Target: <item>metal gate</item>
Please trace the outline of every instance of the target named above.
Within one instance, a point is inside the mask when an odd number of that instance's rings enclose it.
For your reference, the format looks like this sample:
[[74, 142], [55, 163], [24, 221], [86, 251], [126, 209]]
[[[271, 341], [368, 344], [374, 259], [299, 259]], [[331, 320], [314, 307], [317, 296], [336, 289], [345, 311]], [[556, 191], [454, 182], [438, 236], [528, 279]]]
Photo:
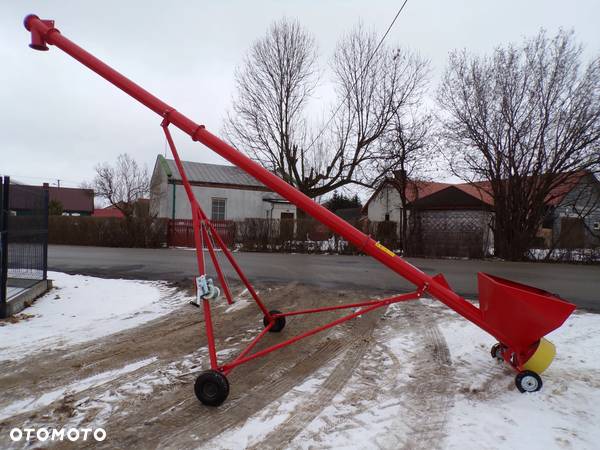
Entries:
[[0, 317], [6, 317], [6, 304], [8, 300], [39, 282], [47, 279], [48, 208], [48, 187], [36, 186], [29, 186], [11, 183], [9, 177], [4, 177], [1, 184], [0, 195]]
[[[177, 219], [170, 219], [168, 225], [167, 242], [169, 247], [195, 247], [194, 238], [193, 220]], [[235, 222], [230, 220], [224, 220], [220, 221], [216, 220], [211, 222], [221, 238], [227, 246], [231, 248], [235, 239]]]

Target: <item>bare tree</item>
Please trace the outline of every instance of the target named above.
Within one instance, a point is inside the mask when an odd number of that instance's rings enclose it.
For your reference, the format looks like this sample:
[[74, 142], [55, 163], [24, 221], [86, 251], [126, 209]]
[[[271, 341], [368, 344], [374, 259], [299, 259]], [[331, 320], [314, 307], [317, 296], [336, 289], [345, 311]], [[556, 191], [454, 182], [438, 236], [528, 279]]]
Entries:
[[399, 232], [400, 244], [403, 251], [407, 251], [408, 236], [412, 232], [409, 228], [409, 217], [408, 206], [409, 200], [417, 198], [419, 183], [432, 169], [433, 151], [432, 138], [432, 131], [434, 124], [433, 117], [428, 114], [421, 114], [414, 108], [406, 112], [396, 112], [388, 130], [383, 137], [379, 148], [373, 161], [373, 186], [385, 181], [389, 183], [397, 190], [400, 200], [398, 207], [400, 211], [400, 227]]
[[496, 255], [515, 261], [524, 257], [542, 222], [547, 204], [556, 190], [572, 172], [595, 168], [600, 164], [600, 57], [582, 67], [582, 47], [576, 44], [572, 32], [559, 31], [552, 39], [543, 31], [518, 46], [512, 45], [497, 48], [491, 57], [476, 57], [462, 51], [452, 53], [437, 96], [442, 112], [443, 129], [442, 138], [454, 173], [469, 181], [483, 180], [488, 182], [488, 191], [494, 198], [495, 217], [494, 226]]
[[95, 166], [96, 175], [93, 182], [93, 187], [97, 196], [104, 198], [113, 206], [122, 212], [126, 218], [131, 218], [134, 214], [136, 204], [138, 200], [147, 196], [150, 188], [150, 181], [147, 168], [139, 166], [137, 162], [129, 155], [126, 153], [119, 155], [114, 166], [106, 162]]
[[373, 169], [372, 161], [380, 157], [377, 147], [388, 131], [395, 126], [394, 120], [398, 120], [421, 101], [427, 78], [429, 63], [419, 55], [405, 48], [393, 49], [380, 44], [374, 32], [368, 32], [360, 25], [338, 42], [332, 63], [337, 93], [341, 106], [334, 120], [329, 141], [320, 142], [319, 159], [322, 165], [318, 174], [312, 178], [313, 189], [320, 194], [352, 183], [372, 187], [374, 179], [368, 169]]
[[226, 121], [226, 133], [233, 144], [312, 198], [317, 197], [352, 183], [367, 185], [366, 163], [373, 158], [375, 143], [384, 133], [394, 116], [401, 108], [415, 101], [420, 82], [427, 70], [427, 62], [407, 50], [391, 50], [382, 45], [379, 49], [376, 36], [359, 27], [342, 39], [336, 49], [332, 62], [339, 107], [333, 110], [336, 119], [327, 122], [320, 133], [310, 133], [304, 111], [316, 85], [316, 52], [313, 38], [297, 24], [283, 20], [273, 24], [265, 37], [253, 45], [242, 69], [236, 76], [237, 96], [233, 104], [233, 112]]
[[225, 132], [234, 145], [246, 152], [254, 159], [280, 176], [286, 181], [296, 186], [300, 186], [305, 175], [303, 149], [306, 144], [306, 124], [304, 116], [304, 109], [316, 86], [316, 47], [313, 37], [297, 23], [283, 19], [272, 24], [264, 37], [253, 44], [241, 70], [236, 73], [237, 95], [233, 103], [233, 114], [229, 114], [225, 126]]

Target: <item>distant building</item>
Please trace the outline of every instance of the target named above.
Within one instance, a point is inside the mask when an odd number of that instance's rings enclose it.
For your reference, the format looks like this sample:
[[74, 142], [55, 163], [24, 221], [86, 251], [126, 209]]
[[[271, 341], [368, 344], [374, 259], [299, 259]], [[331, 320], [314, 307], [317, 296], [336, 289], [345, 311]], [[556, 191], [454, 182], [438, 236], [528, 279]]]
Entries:
[[[96, 217], [124, 218], [125, 214], [115, 205], [111, 205], [103, 208], [98, 208], [94, 210], [93, 216]], [[139, 198], [133, 205], [133, 217], [148, 217], [149, 213], [149, 206], [150, 202], [149, 199]]]
[[49, 202], [59, 205], [62, 209], [62, 214], [72, 216], [90, 216], [94, 211], [94, 191], [89, 189], [58, 187], [21, 185], [15, 184], [11, 186], [12, 194], [10, 209], [16, 215], [28, 215], [36, 208], [35, 205], [31, 205], [28, 199], [32, 197], [27, 192], [40, 191], [47, 187], [49, 193]]
[[590, 248], [600, 246], [600, 182], [595, 175], [588, 171], [580, 171], [571, 174], [561, 186], [555, 190], [547, 201], [548, 211], [540, 234], [548, 241], [554, 241], [557, 247], [564, 248]]
[[[410, 243], [417, 246], [412, 248], [413, 253], [429, 256], [482, 256], [493, 253], [493, 238], [492, 227], [494, 216], [494, 199], [490, 194], [491, 190], [488, 182], [454, 184], [408, 180], [406, 187], [406, 205], [402, 204], [396, 182], [393, 178], [384, 180], [365, 204], [363, 212], [371, 222], [393, 222], [399, 235], [402, 222], [402, 214], [406, 214]], [[563, 183], [552, 191], [545, 202], [547, 210], [544, 222], [539, 232], [539, 241], [535, 246], [548, 246], [553, 245], [566, 248], [588, 248], [600, 245], [600, 181], [590, 172], [583, 171], [569, 174]]]
[[[200, 163], [184, 161], [182, 163], [195, 195], [201, 207], [211, 220], [219, 221], [228, 220], [242, 220], [250, 218], [291, 219], [296, 218], [296, 207], [239, 168], [234, 166]], [[150, 212], [157, 217], [175, 219], [191, 219], [191, 209], [181, 178], [174, 161], [158, 155], [151, 178]]]
[[393, 223], [397, 235], [401, 236], [402, 215], [406, 213], [406, 221], [408, 242], [407, 246], [412, 254], [427, 256], [458, 256], [481, 257], [489, 252], [493, 241], [490, 225], [492, 217], [492, 202], [490, 197], [473, 185], [441, 183], [419, 180], [407, 180], [405, 188], [406, 205], [402, 203], [397, 181], [393, 179], [385, 179], [364, 206], [363, 212], [368, 218], [370, 222]]

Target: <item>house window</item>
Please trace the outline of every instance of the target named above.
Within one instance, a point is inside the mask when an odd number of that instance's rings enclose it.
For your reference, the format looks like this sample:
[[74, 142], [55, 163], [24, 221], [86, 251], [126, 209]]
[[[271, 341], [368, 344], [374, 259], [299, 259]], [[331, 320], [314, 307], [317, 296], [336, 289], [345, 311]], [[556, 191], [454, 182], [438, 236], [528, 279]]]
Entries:
[[390, 219], [390, 214], [388, 213], [389, 214], [385, 214], [385, 221], [389, 221]]
[[600, 230], [600, 222], [595, 222], [593, 225], [593, 229], [596, 230]]
[[211, 220], [225, 220], [226, 212], [226, 199], [220, 198], [212, 198]]

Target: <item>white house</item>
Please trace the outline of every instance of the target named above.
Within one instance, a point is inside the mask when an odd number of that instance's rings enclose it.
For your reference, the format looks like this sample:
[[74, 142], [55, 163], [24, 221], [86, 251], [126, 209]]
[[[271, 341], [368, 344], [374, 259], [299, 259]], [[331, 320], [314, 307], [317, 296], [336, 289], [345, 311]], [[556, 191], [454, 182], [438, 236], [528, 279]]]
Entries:
[[[210, 164], [182, 161], [183, 167], [190, 182], [193, 191], [201, 207], [211, 220], [242, 220], [249, 218], [296, 219], [296, 207], [236, 166]], [[173, 160], [167, 159], [159, 155], [156, 160], [151, 180], [150, 209], [152, 214], [162, 218], [179, 219], [191, 219], [191, 208], [178, 170]]]

